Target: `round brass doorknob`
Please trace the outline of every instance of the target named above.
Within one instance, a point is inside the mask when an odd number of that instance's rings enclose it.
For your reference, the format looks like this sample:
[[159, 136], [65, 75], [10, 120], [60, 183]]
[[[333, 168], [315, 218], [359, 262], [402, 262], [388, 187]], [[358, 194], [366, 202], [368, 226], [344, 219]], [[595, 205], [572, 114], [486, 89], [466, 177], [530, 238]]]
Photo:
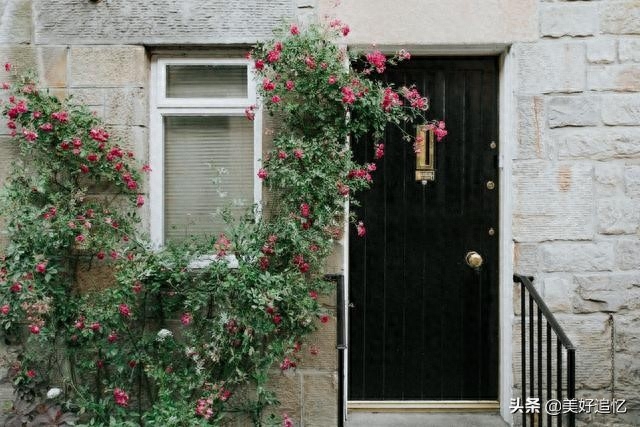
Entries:
[[470, 251], [466, 254], [465, 258], [466, 264], [470, 267], [475, 269], [479, 268], [482, 264], [483, 263], [483, 259], [481, 255], [474, 251]]

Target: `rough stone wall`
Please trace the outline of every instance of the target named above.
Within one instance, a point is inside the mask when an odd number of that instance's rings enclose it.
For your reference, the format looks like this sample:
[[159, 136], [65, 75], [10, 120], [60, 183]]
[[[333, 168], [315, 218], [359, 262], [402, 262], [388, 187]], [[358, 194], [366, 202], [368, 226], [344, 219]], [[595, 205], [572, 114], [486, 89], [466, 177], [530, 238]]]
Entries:
[[[609, 1], [539, 1], [539, 40], [534, 43], [520, 43], [513, 46], [518, 69], [516, 83], [517, 131], [513, 165], [513, 235], [515, 243], [515, 271], [536, 276], [535, 284], [577, 348], [577, 397], [626, 399], [628, 413], [619, 416], [605, 415], [581, 417], [581, 422], [593, 425], [636, 425], [640, 417], [640, 341], [637, 336], [640, 329], [640, 168], [640, 3], [636, 0], [613, 0]], [[514, 328], [514, 350], [519, 351], [519, 330]]]

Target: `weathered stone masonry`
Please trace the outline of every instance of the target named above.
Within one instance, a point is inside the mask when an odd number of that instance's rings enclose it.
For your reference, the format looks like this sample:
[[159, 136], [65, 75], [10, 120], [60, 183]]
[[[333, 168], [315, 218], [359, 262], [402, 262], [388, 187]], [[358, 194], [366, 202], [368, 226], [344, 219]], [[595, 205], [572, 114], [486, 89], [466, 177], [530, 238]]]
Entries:
[[640, 71], [640, 1], [605, 1], [547, 2], [539, 3], [539, 41], [515, 45], [518, 66], [517, 89], [517, 143], [513, 163], [514, 188], [513, 233], [517, 271], [535, 276], [538, 288], [578, 348], [577, 385], [579, 397], [626, 399], [629, 414], [585, 417], [581, 420], [590, 425], [636, 425], [640, 417], [640, 339], [640, 242], [638, 235], [640, 220]]
[[[579, 397], [627, 399], [628, 414], [616, 417], [603, 415], [580, 420], [591, 425], [636, 425], [640, 417], [640, 173], [640, 0], [545, 1], [541, 0], [406, 0], [402, 9], [378, 0], [344, 0], [342, 6], [332, 10], [330, 0], [211, 0], [158, 0], [137, 2], [122, 0], [0, 0], [0, 62], [10, 61], [21, 69], [34, 68], [54, 93], [73, 95], [93, 109], [144, 158], [150, 141], [148, 134], [149, 52], [167, 47], [187, 52], [190, 47], [243, 48], [268, 35], [284, 16], [304, 22], [334, 12], [352, 26], [349, 44], [364, 45], [376, 42], [381, 48], [402, 45], [417, 51], [428, 51], [433, 43], [444, 51], [467, 45], [510, 46], [516, 67], [514, 99], [516, 121], [514, 133], [504, 139], [513, 143], [512, 217], [515, 271], [536, 276], [536, 285], [578, 349], [577, 382]], [[334, 323], [310, 340], [322, 350], [317, 358], [309, 358], [296, 373], [274, 376], [284, 407], [298, 425], [334, 426], [337, 412], [337, 382]], [[12, 155], [10, 144], [0, 143], [0, 183]], [[331, 271], [341, 271], [340, 257], [331, 262]], [[6, 127], [0, 123], [0, 139], [7, 140]], [[514, 348], [519, 349], [517, 327], [514, 333]], [[0, 400], [10, 398], [5, 391]]]

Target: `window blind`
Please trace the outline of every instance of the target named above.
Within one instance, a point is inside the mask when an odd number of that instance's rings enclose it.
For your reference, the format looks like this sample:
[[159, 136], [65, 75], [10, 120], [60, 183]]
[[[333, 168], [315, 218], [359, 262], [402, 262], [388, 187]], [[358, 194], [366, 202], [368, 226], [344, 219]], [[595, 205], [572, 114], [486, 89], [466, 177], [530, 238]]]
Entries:
[[227, 65], [168, 65], [166, 73], [166, 97], [171, 98], [244, 98], [248, 97], [247, 88], [247, 66]]
[[[164, 211], [165, 241], [179, 241], [190, 235], [216, 235], [223, 230], [224, 225], [219, 215], [214, 215], [219, 209], [229, 207], [234, 215], [241, 215], [253, 202], [253, 123], [242, 116], [164, 116]], [[239, 199], [244, 202], [242, 206], [238, 205]]]

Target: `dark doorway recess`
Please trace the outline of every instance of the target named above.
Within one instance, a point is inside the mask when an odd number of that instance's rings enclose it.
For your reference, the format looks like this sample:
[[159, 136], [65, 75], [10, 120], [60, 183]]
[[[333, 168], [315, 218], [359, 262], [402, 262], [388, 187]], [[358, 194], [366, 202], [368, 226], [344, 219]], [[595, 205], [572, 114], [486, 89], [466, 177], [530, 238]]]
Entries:
[[[349, 361], [348, 400], [498, 400], [498, 273], [499, 269], [498, 60], [494, 57], [440, 57], [415, 59], [387, 70], [383, 78], [399, 86], [413, 84], [430, 99], [429, 118], [445, 119], [449, 135], [436, 145], [435, 180], [425, 185], [415, 179], [416, 155], [411, 144], [402, 140], [400, 131], [389, 128], [385, 140], [386, 153], [375, 172], [373, 188], [360, 197], [361, 206], [355, 210], [367, 227], [366, 237], [358, 238], [354, 229], [350, 237], [349, 286], [350, 298], [349, 321]], [[360, 160], [374, 161], [371, 144], [358, 144], [354, 148]], [[471, 268], [464, 259], [471, 250], [481, 255], [483, 262], [479, 269]]]

